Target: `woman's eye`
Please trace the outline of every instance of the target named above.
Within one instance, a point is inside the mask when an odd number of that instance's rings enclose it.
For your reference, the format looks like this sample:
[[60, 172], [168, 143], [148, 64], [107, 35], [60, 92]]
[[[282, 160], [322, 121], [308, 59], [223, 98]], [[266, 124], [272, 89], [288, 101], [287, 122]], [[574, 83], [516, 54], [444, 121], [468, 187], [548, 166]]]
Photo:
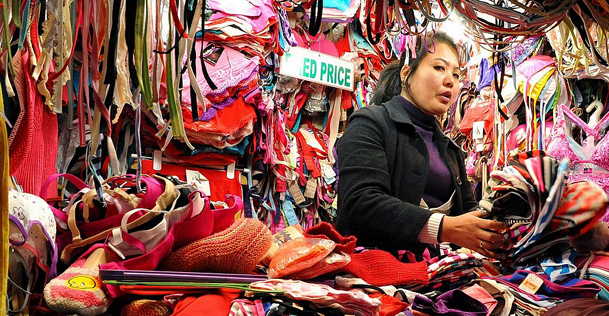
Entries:
[[439, 70], [444, 71], [445, 68], [442, 66], [435, 66], [434, 68], [435, 70]]
[[454, 78], [459, 79], [459, 75], [460, 74], [457, 73], [453, 74]]

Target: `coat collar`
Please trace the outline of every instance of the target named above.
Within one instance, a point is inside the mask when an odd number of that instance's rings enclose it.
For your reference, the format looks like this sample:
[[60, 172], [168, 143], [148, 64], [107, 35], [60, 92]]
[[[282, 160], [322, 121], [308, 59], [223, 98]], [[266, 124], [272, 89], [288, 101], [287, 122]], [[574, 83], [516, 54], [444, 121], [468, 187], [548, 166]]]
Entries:
[[412, 121], [403, 105], [401, 100], [398, 98], [403, 98], [399, 95], [394, 97], [385, 103], [381, 104], [387, 109], [390, 119], [397, 123], [401, 123], [410, 125], [414, 128]]
[[[390, 119], [395, 122], [408, 125], [413, 131], [415, 131], [413, 122], [407, 112], [403, 105], [401, 99], [400, 101], [401, 96], [394, 96], [394, 97], [385, 103], [382, 104], [387, 110]], [[461, 148], [451, 139], [443, 133], [438, 125], [434, 123], [434, 135], [438, 138], [439, 144], [446, 148], [450, 144], [460, 150]]]

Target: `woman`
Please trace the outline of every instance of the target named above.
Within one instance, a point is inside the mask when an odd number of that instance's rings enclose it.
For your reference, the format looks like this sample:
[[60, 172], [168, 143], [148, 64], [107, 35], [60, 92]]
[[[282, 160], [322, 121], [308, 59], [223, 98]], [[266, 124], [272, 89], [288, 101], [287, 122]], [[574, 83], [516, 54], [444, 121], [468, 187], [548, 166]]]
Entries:
[[496, 231], [505, 228], [502, 223], [482, 218], [483, 214], [479, 212], [469, 212], [477, 207], [465, 170], [462, 153], [459, 147], [443, 134], [434, 117], [444, 115], [459, 93], [459, 59], [456, 45], [445, 33], [438, 33], [424, 41], [428, 46], [420, 45], [415, 58], [405, 64], [405, 52], [399, 62], [388, 65], [381, 75], [371, 103], [381, 105], [371, 105], [352, 114], [347, 128], [338, 145], [339, 184], [337, 229], [344, 234], [357, 236], [359, 246], [380, 248], [388, 251], [407, 250], [413, 253], [417, 262], [439, 254], [437, 243], [447, 242], [471, 249], [491, 257], [497, 257], [495, 250], [503, 244], [505, 238]]

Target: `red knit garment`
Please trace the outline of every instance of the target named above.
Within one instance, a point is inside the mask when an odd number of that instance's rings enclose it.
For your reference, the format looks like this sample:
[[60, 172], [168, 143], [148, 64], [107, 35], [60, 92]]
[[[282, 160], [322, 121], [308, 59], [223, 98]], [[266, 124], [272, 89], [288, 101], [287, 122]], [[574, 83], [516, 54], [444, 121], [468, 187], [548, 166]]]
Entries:
[[197, 316], [201, 315], [210, 316], [224, 316], [229, 315], [231, 302], [240, 295], [241, 291], [230, 289], [219, 289], [217, 294], [208, 294], [198, 297], [187, 297], [179, 301], [176, 306], [172, 315], [181, 316]]
[[57, 117], [44, 104], [40, 93], [30, 71], [29, 54], [24, 50], [14, 56], [13, 63], [20, 63], [21, 67], [15, 67], [23, 71], [18, 71], [15, 80], [16, 90], [24, 92], [18, 95], [21, 106], [22, 120], [17, 129], [11, 132], [12, 141], [9, 146], [10, 166], [10, 174], [16, 177], [25, 192], [38, 195], [42, 185], [47, 178], [57, 172], [55, 165], [58, 151], [58, 126]]
[[429, 277], [427, 271], [427, 262], [405, 263], [401, 262], [388, 252], [374, 249], [376, 250], [369, 250], [359, 253], [355, 253], [351, 254], [351, 261], [342, 271], [353, 275], [362, 279], [371, 285], [377, 286], [394, 285], [415, 285], [413, 284], [427, 285], [429, 281]]
[[305, 237], [320, 238], [324, 238], [329, 239], [335, 242], [337, 244], [333, 251], [340, 252], [344, 252], [348, 254], [352, 254], [356, 246], [357, 237], [351, 236], [344, 237], [339, 233], [335, 229], [332, 225], [326, 222], [320, 222], [320, 223], [310, 228], [305, 231]]
[[243, 218], [237, 220], [227, 229], [189, 244], [177, 250], [164, 259], [160, 266], [161, 270], [185, 271], [194, 272], [250, 273], [254, 270], [256, 265], [271, 246], [272, 240], [272, 233], [259, 219]]

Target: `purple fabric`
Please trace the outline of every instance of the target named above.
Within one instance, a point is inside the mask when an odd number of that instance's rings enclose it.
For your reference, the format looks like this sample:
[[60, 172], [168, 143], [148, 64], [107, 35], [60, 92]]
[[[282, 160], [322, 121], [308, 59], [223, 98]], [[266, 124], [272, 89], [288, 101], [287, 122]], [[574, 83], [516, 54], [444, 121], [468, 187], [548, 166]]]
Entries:
[[278, 14], [281, 28], [280, 29], [285, 39], [291, 47], [292, 46], [298, 46], [298, 44], [290, 26], [289, 20], [287, 16], [287, 11], [280, 7], [277, 9]]
[[480, 63], [479, 74], [480, 74], [477, 89], [479, 91], [484, 88], [491, 85], [495, 77], [495, 73], [499, 73], [499, 64], [496, 64], [489, 68], [489, 61], [483, 58]]
[[433, 124], [435, 124], [435, 118], [425, 113], [420, 110], [410, 102], [404, 98], [400, 98], [412, 121], [416, 130], [420, 133], [427, 146], [429, 154], [429, 164], [428, 175], [423, 198], [427, 205], [431, 208], [440, 206], [449, 200], [454, 190], [450, 171], [446, 162], [440, 154], [437, 144], [434, 143], [433, 134]]
[[534, 52], [541, 43], [541, 36], [533, 36], [523, 41], [523, 43], [515, 46], [512, 51], [513, 59], [516, 65], [520, 65], [525, 60]]
[[438, 296], [434, 301], [422, 295], [417, 295], [414, 300], [412, 307], [415, 310], [432, 315], [443, 316], [486, 316], [488, 309], [484, 304], [468, 295], [459, 289], [455, 289], [444, 293]]
[[221, 102], [217, 103], [214, 104], [210, 107], [200, 116], [199, 120], [205, 122], [209, 121], [215, 117], [216, 117], [218, 109], [219, 110], [221, 110], [226, 107], [232, 105], [236, 100], [236, 98], [228, 97], [230, 98], [227, 98]]

